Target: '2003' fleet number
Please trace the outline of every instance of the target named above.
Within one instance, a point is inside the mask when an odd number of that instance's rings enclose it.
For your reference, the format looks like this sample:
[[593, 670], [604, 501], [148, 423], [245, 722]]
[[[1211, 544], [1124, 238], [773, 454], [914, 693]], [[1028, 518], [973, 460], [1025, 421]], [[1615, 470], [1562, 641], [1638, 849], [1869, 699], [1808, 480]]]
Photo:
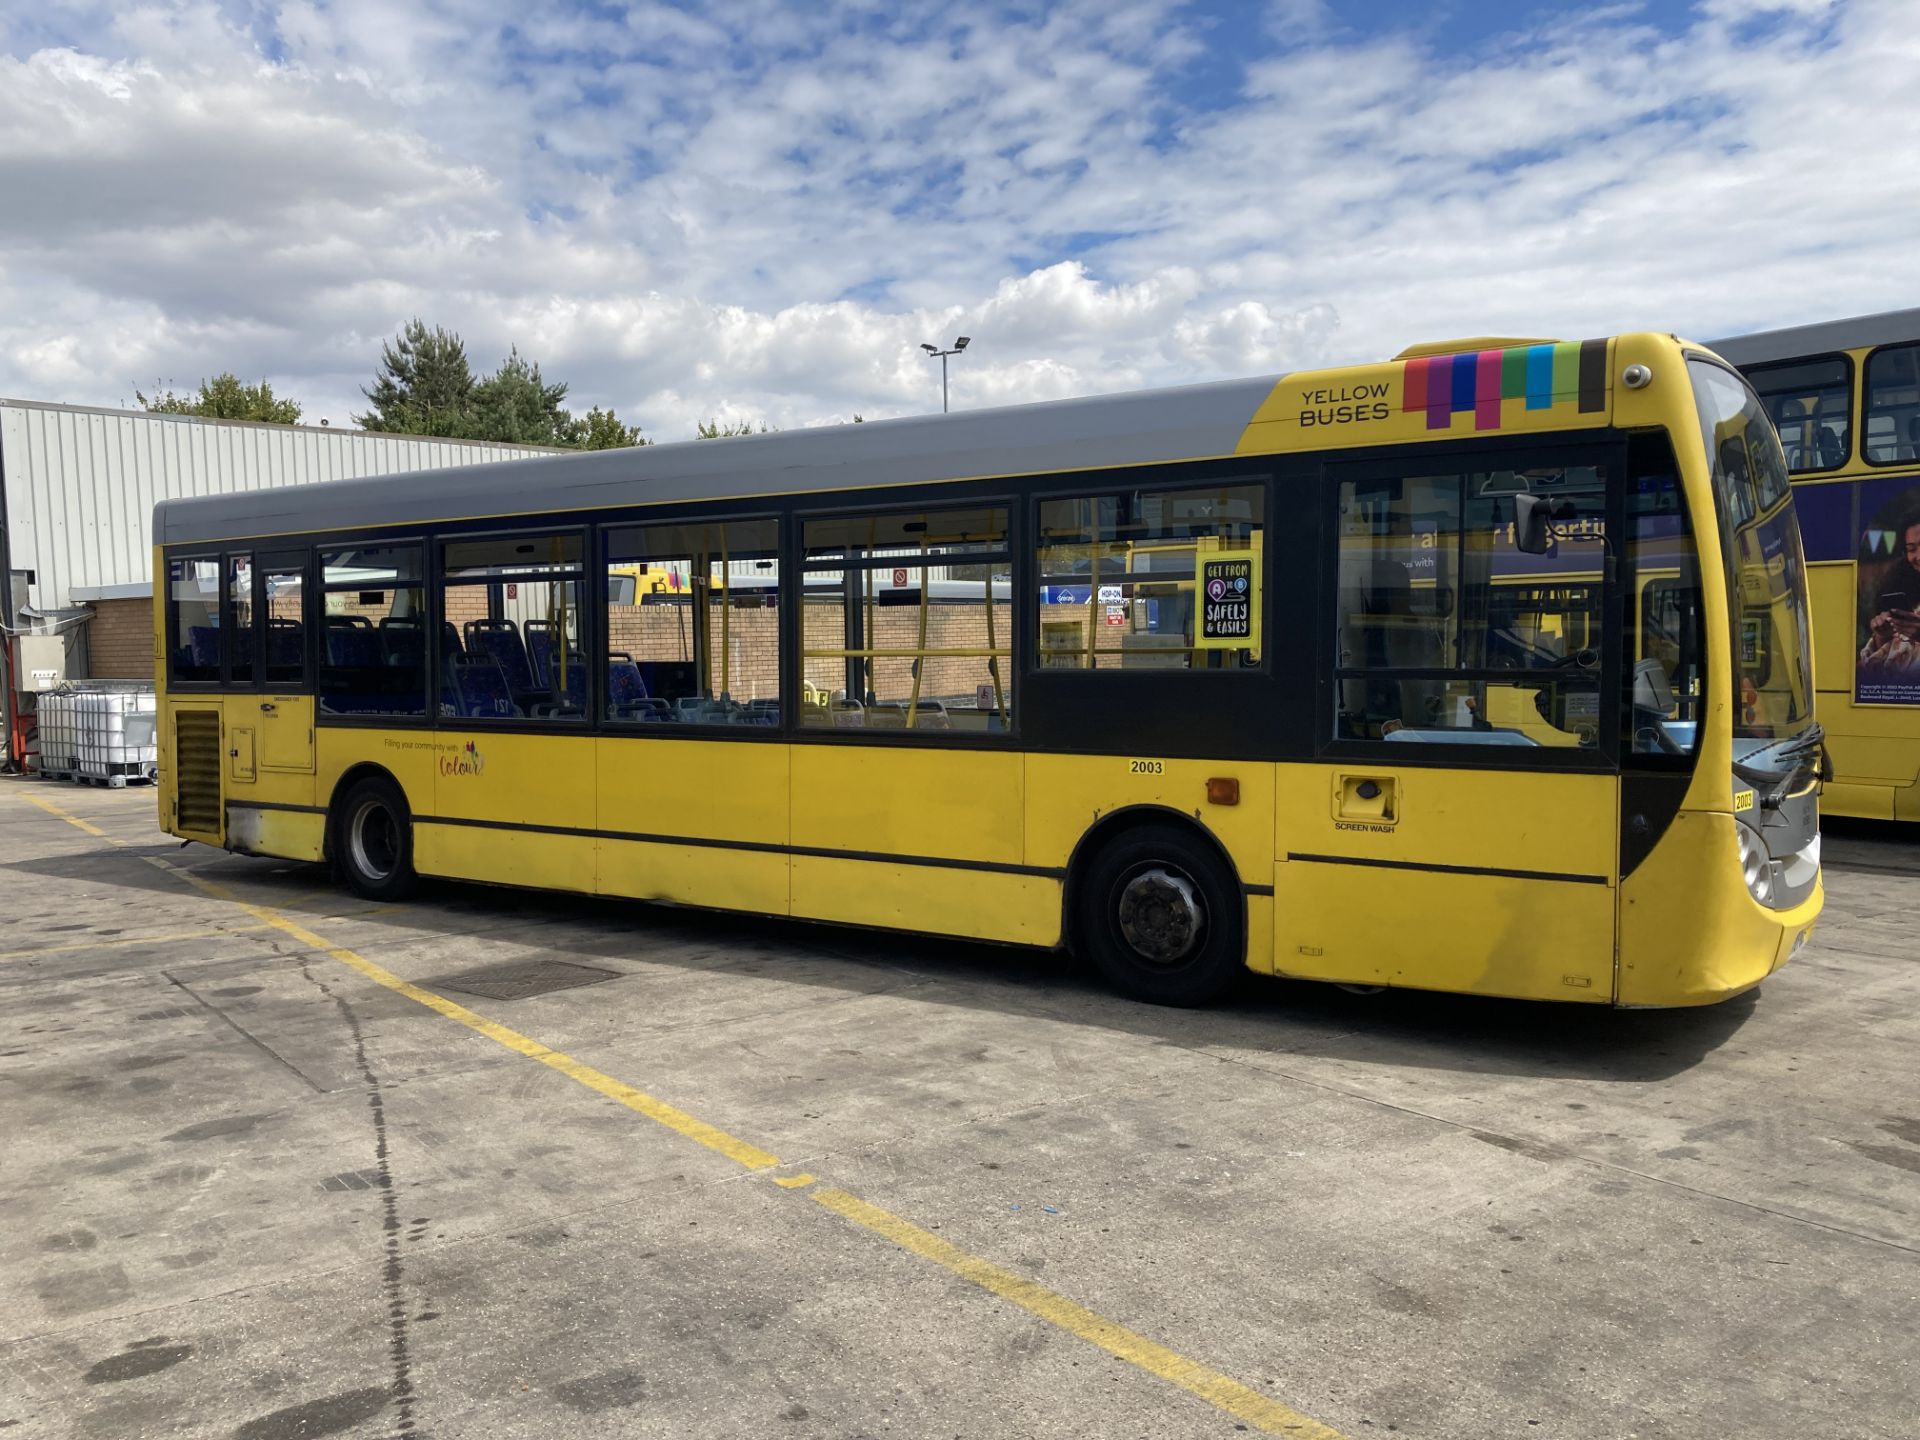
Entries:
[[1164, 773], [1164, 762], [1157, 760], [1134, 759], [1129, 762], [1129, 773], [1157, 775]]

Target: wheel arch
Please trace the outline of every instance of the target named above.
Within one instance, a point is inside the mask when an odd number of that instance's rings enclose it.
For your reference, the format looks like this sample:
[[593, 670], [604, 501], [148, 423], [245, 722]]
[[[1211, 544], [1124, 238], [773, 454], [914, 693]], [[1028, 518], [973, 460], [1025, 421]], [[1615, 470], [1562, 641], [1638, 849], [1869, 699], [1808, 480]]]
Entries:
[[1154, 825], [1169, 825], [1183, 830], [1200, 842], [1222, 865], [1239, 897], [1243, 937], [1247, 921], [1245, 884], [1232, 857], [1216, 835], [1191, 813], [1155, 803], [1125, 806], [1100, 817], [1081, 835], [1069, 857], [1062, 897], [1061, 927], [1062, 947], [1077, 954], [1075, 918], [1082, 882], [1095, 854], [1124, 833]]
[[341, 800], [356, 784], [368, 779], [381, 779], [394, 786], [407, 806], [411, 819], [412, 803], [405, 786], [388, 768], [376, 762], [359, 762], [346, 769], [336, 782], [329, 796], [327, 807], [327, 822], [324, 828], [323, 845], [323, 858], [333, 860], [333, 847]]

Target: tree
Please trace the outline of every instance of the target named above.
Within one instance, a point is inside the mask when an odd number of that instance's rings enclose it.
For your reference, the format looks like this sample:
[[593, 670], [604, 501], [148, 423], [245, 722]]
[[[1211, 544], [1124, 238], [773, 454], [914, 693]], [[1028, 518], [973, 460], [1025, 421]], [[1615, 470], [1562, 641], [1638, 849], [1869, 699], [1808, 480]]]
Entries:
[[373, 387], [362, 391], [373, 405], [369, 413], [353, 417], [366, 430], [450, 437], [465, 437], [471, 423], [475, 384], [460, 335], [437, 326], [430, 329], [417, 317], [410, 321], [395, 340], [384, 344], [380, 370]]
[[623, 424], [612, 409], [603, 410], [595, 405], [586, 415], [578, 417], [569, 416], [559, 443], [586, 450], [596, 450], [644, 445], [652, 443], [642, 436], [640, 427]]
[[697, 438], [704, 439], [726, 438], [771, 432], [775, 429], [762, 420], [757, 426], [749, 420], [723, 422], [715, 419], [697, 423]]
[[494, 373], [475, 380], [460, 335], [414, 318], [383, 350], [381, 368], [372, 388], [362, 390], [374, 407], [368, 414], [354, 417], [366, 429], [504, 443], [586, 449], [602, 449], [645, 444], [638, 426], [626, 426], [611, 409], [592, 408], [585, 416], [576, 416], [562, 405], [569, 386], [564, 382], [547, 383], [538, 364], [520, 355], [516, 345]]
[[546, 384], [538, 365], [521, 357], [515, 346], [496, 372], [473, 386], [466, 425], [460, 433], [471, 439], [531, 445], [564, 444], [563, 431], [573, 426], [573, 416], [560, 405], [568, 389], [566, 383]]
[[151, 413], [196, 415], [208, 418], [292, 425], [299, 421], [303, 407], [295, 400], [275, 397], [269, 382], [263, 379], [256, 385], [244, 385], [233, 372], [224, 372], [210, 380], [202, 379], [197, 395], [178, 395], [170, 389], [151, 397], [136, 391], [136, 398], [144, 409]]

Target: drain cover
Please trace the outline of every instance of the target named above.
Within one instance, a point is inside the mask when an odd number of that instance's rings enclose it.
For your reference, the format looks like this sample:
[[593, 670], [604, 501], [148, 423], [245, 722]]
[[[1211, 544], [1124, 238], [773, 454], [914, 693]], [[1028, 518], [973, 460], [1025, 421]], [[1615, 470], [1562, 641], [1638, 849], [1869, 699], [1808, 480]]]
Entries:
[[479, 968], [426, 982], [432, 988], [455, 991], [498, 1000], [514, 1000], [565, 989], [582, 987], [617, 978], [619, 972], [558, 961], [530, 961], [509, 963]]
[[361, 1191], [376, 1188], [388, 1188], [390, 1182], [384, 1180], [380, 1171], [376, 1167], [329, 1176], [318, 1184], [320, 1189], [334, 1192], [354, 1190]]

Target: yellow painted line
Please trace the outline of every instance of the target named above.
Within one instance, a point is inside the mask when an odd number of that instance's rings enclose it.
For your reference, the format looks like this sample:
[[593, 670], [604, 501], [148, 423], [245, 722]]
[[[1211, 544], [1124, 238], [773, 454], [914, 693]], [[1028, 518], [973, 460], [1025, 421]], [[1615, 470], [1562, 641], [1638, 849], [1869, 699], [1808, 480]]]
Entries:
[[[1256, 1429], [1295, 1440], [1349, 1440], [1342, 1433], [1235, 1380], [1104, 1317], [1051, 1290], [954, 1245], [930, 1231], [840, 1189], [829, 1187], [807, 1191], [824, 1208], [1149, 1374], [1173, 1384]], [[151, 855], [147, 862], [180, 878], [211, 897], [234, 905], [260, 922], [345, 965], [383, 987], [415, 1001], [528, 1058], [543, 1064], [752, 1170], [779, 1167], [777, 1157], [449, 999], [407, 981], [348, 948], [335, 945], [272, 908], [247, 901], [227, 887]], [[41, 809], [111, 843], [125, 844], [48, 802], [29, 796]], [[778, 1187], [799, 1190], [817, 1183], [813, 1175], [771, 1176]]]
[[[158, 857], [147, 856], [148, 863], [178, 877], [212, 897], [234, 905], [260, 922], [355, 970], [372, 981], [460, 1023], [516, 1053], [536, 1061], [750, 1169], [777, 1167], [778, 1158], [666, 1103], [436, 993], [413, 984], [344, 947], [337, 946], [269, 906], [251, 903], [226, 887]], [[36, 796], [26, 797], [42, 809], [76, 827], [115, 844], [123, 844], [87, 822]]]
[[271, 927], [263, 922], [232, 927], [171, 932], [134, 936], [105, 937], [88, 942], [75, 942], [11, 951], [0, 951], [0, 961], [12, 960], [37, 956], [86, 951], [122, 946], [165, 943], [213, 938], [257, 932]]
[[269, 926], [359, 972], [372, 981], [450, 1018], [512, 1051], [550, 1067], [581, 1084], [752, 1170], [779, 1166], [778, 1158], [673, 1106], [440, 995], [405, 980], [350, 949], [336, 945], [270, 907], [249, 902], [226, 887], [156, 857], [147, 857], [154, 865], [175, 874], [212, 897], [231, 903]]
[[22, 797], [47, 813], [65, 821], [89, 835], [106, 840], [113, 844], [122, 846], [126, 843], [116, 839], [89, 821], [77, 816], [57, 805], [38, 796], [30, 794]]
[[828, 1209], [1135, 1366], [1184, 1389], [1245, 1422], [1267, 1432], [1307, 1440], [1345, 1440], [1339, 1432], [1248, 1387], [1112, 1321], [1032, 1281], [967, 1252], [932, 1233], [845, 1191], [829, 1187], [811, 1192], [811, 1198]]

